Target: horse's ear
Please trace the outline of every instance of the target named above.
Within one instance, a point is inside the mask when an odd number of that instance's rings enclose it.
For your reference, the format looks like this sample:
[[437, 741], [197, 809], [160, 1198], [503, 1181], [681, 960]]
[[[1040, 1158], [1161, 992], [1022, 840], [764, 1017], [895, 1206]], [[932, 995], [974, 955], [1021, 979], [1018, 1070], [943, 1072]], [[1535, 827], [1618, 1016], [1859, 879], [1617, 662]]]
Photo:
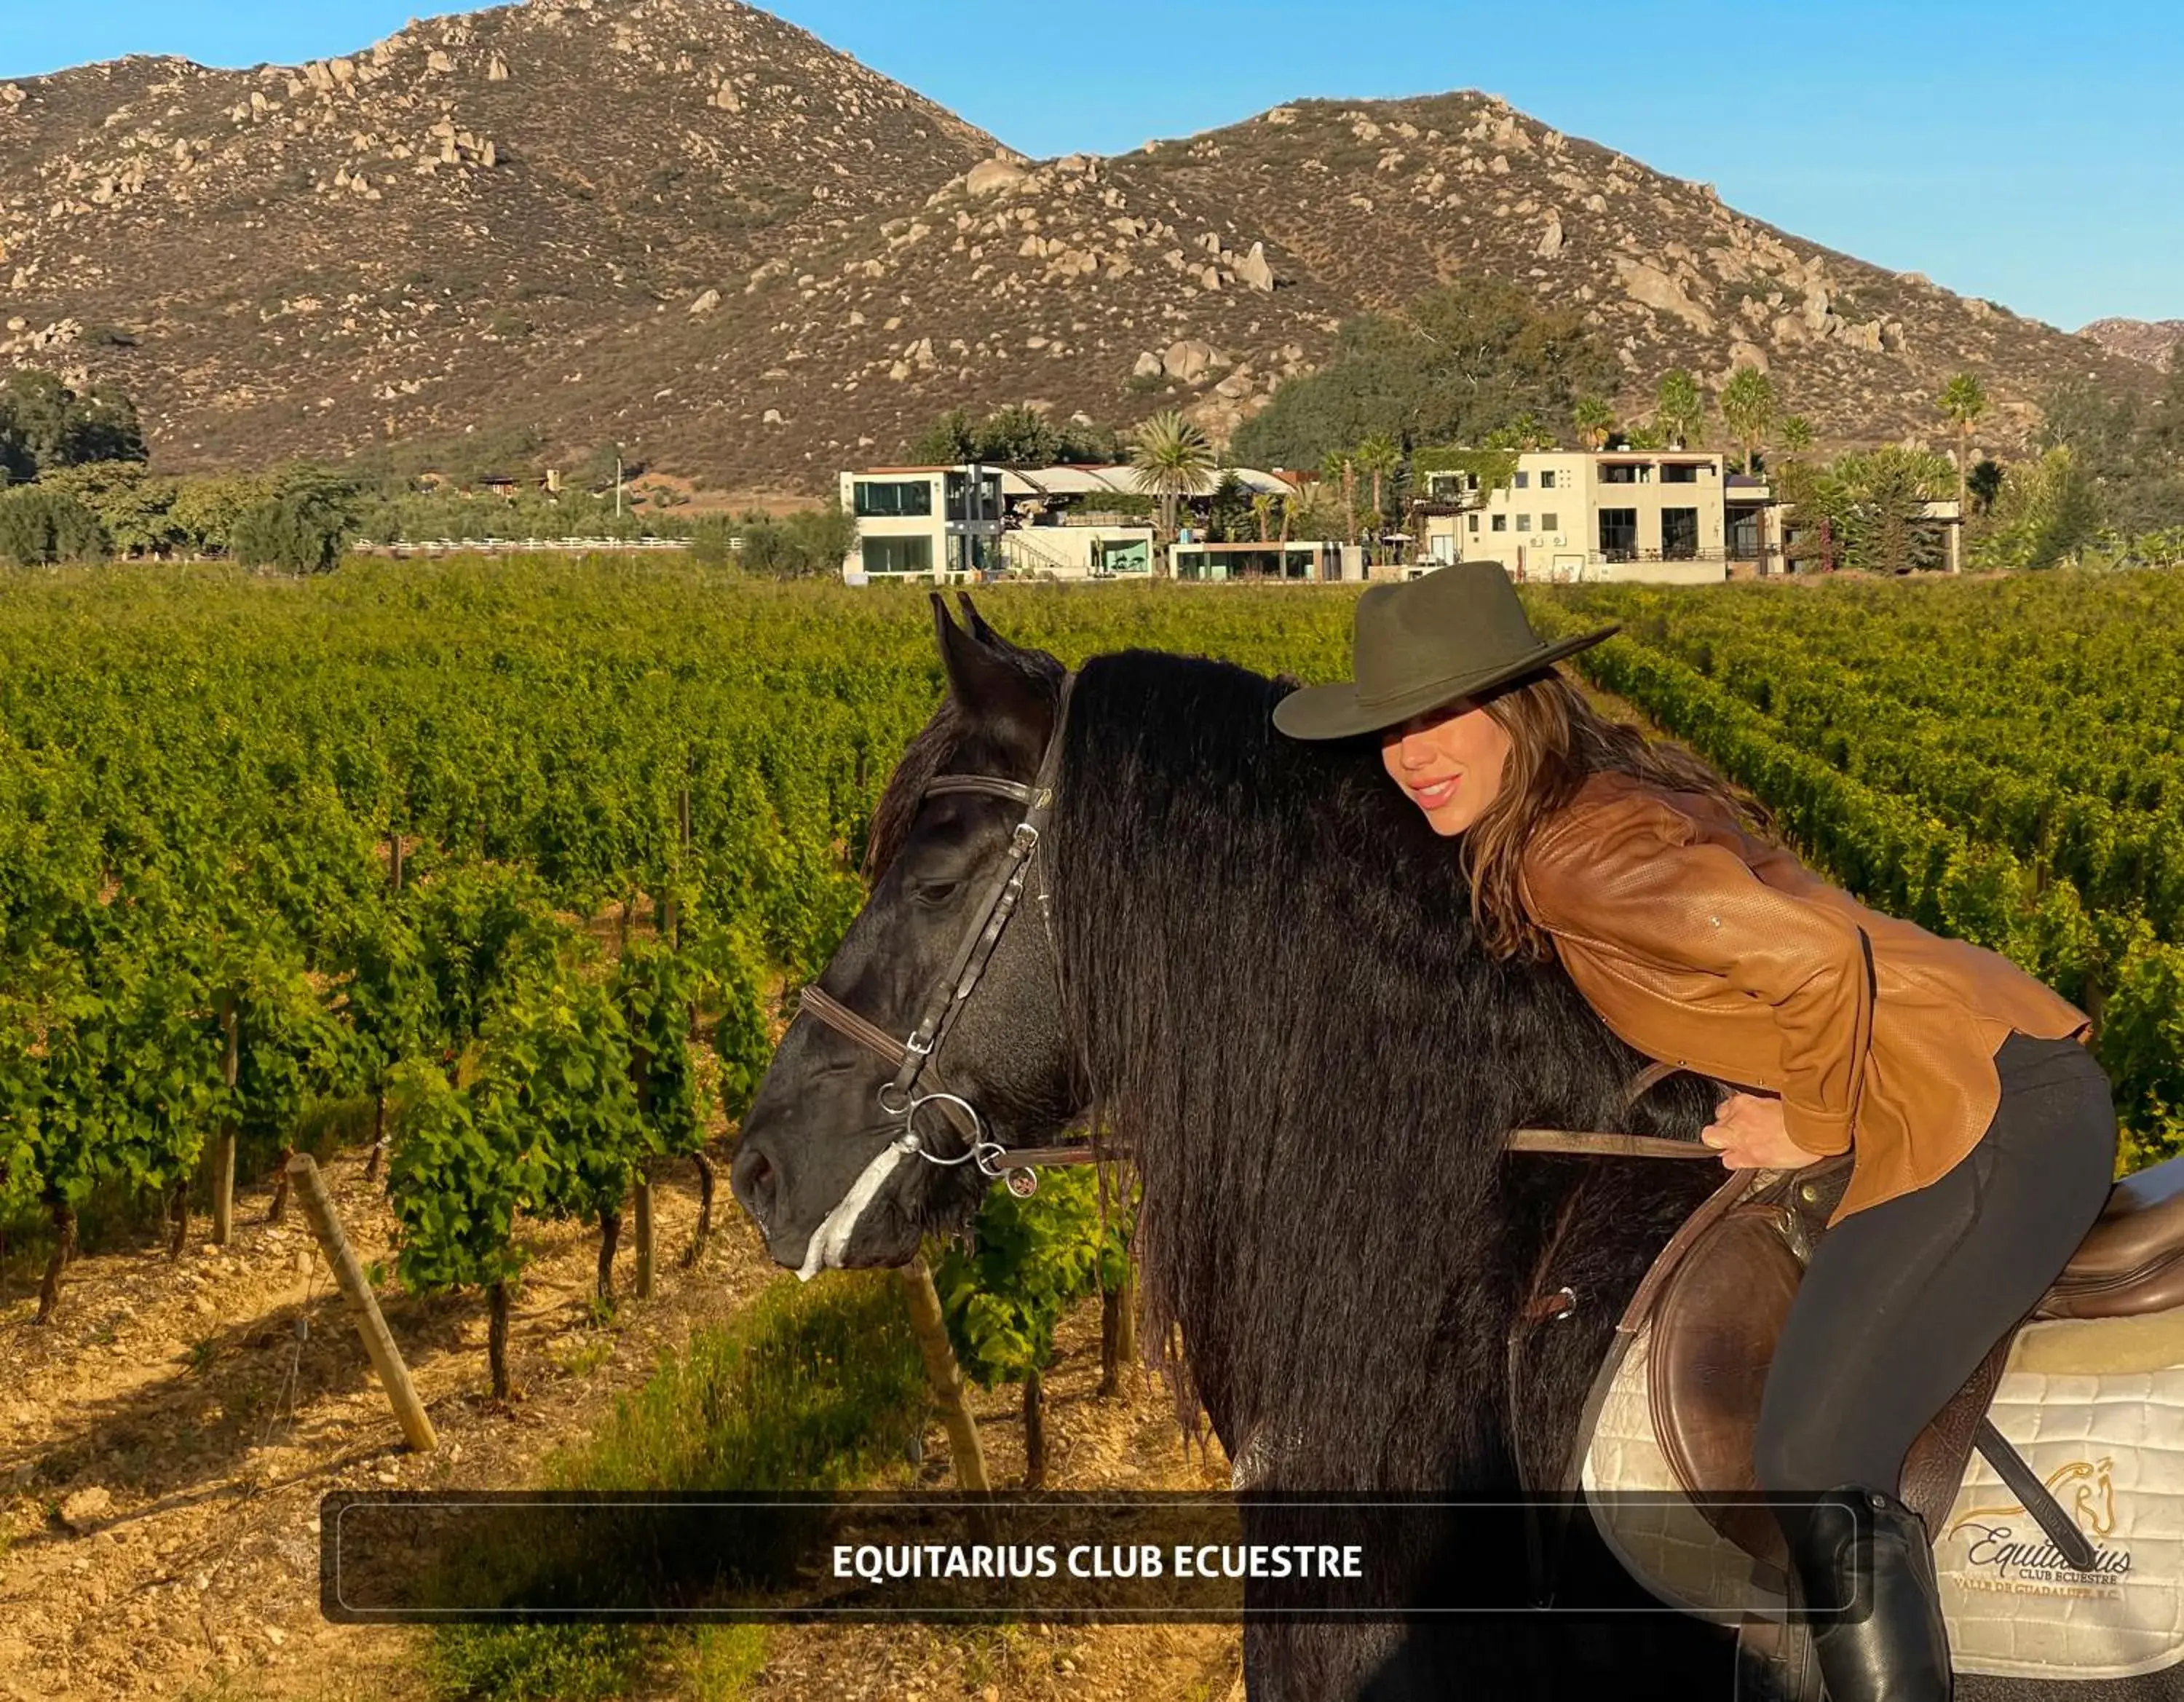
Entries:
[[[950, 618], [944, 596], [935, 592], [932, 596], [938, 639], [952, 696], [961, 706], [983, 722], [1008, 721], [1035, 738], [1044, 735], [1032, 731], [1044, 726], [1048, 706], [1021, 670], [1005, 659], [1000, 650], [988, 648], [974, 631], [967, 632]], [[985, 624], [970, 609], [972, 618], [981, 627]]]
[[970, 632], [981, 644], [995, 648], [1004, 648], [1006, 642], [978, 610], [969, 593], [958, 591], [957, 599]]

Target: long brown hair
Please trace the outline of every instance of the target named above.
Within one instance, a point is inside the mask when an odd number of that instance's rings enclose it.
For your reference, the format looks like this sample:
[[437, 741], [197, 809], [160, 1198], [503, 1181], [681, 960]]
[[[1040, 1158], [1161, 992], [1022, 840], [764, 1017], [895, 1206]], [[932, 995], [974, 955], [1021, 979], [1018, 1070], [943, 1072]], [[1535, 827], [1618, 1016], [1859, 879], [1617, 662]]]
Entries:
[[1485, 697], [1479, 704], [1507, 732], [1510, 743], [1496, 794], [1464, 833], [1461, 855], [1471, 882], [1473, 915], [1482, 943], [1494, 956], [1543, 959], [1552, 954], [1550, 936], [1525, 913], [1519, 898], [1518, 880], [1524, 846], [1540, 821], [1570, 800], [1592, 774], [1614, 771], [1671, 792], [1696, 793], [1717, 798], [1758, 836], [1774, 837], [1773, 824], [1763, 805], [1740, 793], [1696, 755], [1674, 743], [1648, 740], [1638, 727], [1607, 720], [1560, 672], [1550, 666]]

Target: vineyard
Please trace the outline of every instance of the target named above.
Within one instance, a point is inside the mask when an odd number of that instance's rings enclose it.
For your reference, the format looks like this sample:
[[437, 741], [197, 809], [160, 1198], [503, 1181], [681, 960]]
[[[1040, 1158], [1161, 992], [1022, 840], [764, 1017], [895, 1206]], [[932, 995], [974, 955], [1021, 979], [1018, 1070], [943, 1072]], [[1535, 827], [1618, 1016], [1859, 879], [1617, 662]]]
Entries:
[[1533, 605], [1543, 631], [1618, 619], [1624, 635], [1575, 659], [1592, 683], [1625, 699], [1761, 798], [1809, 862], [1876, 907], [2004, 954], [2077, 1003], [2097, 1021], [2097, 1049], [2113, 1080], [2133, 1163], [2184, 1148], [2184, 579], [2162, 573], [2092, 576], [2059, 574], [1918, 586], [1848, 581], [1815, 588], [1750, 585], [1696, 596], [1636, 587], [1576, 588]]
[[[683, 563], [605, 565], [523, 562], [430, 568], [362, 562], [309, 585], [211, 570], [73, 573], [14, 582], [0, 598], [0, 1230], [45, 1252], [36, 1316], [56, 1310], [81, 1211], [161, 1227], [179, 1254], [192, 1210], [210, 1210], [214, 1243], [227, 1240], [235, 1176], [267, 1174], [295, 1146], [370, 1143], [402, 1228], [398, 1276], [415, 1292], [482, 1291], [494, 1308], [494, 1387], [506, 1387], [499, 1345], [524, 1220], [596, 1224], [604, 1303], [628, 1212], [641, 1293], [654, 1266], [648, 1184], [663, 1165], [695, 1164], [710, 1207], [708, 1115], [736, 1115], [766, 1061], [779, 992], [822, 964], [861, 898], [855, 870], [869, 811], [899, 752], [942, 689], [924, 598], [758, 584]], [[1346, 642], [1346, 605], [1291, 599], [1107, 599], [1050, 592], [994, 599], [1014, 632], [1073, 659], [1131, 640], [1219, 649], [1261, 665], [1336, 656]], [[950, 1270], [975, 1371], [1017, 1366], [1039, 1328], [972, 1300], [967, 1273]]]
[[[339, 1157], [344, 1210], [376, 1221], [383, 1284], [404, 1289], [405, 1344], [478, 1352], [450, 1320], [479, 1319], [488, 1363], [427, 1361], [454, 1435], [438, 1482], [465, 1482], [540, 1414], [454, 1390], [509, 1386], [511, 1297], [527, 1376], [554, 1377], [554, 1407], [584, 1399], [580, 1365], [711, 1303], [755, 1319], [767, 1274], [738, 1221], [733, 1258], [703, 1258], [716, 1201], [715, 1143], [747, 1104], [797, 983], [823, 962], [858, 904], [866, 824], [896, 756], [944, 689], [922, 592], [759, 582], [691, 560], [362, 562], [303, 581], [213, 569], [113, 568], [0, 579], [0, 1348], [53, 1392], [70, 1354], [179, 1363], [134, 1419], [90, 1430], [14, 1468], [59, 1488], [110, 1477], [205, 1566], [196, 1583], [141, 1583], [183, 1569], [114, 1550], [112, 1588], [176, 1591], [183, 1607], [109, 1627], [90, 1694], [109, 1694], [143, 1626], [174, 1663], [204, 1658], [206, 1586], [238, 1548], [230, 1513], [193, 1526], [153, 1489], [242, 1465], [152, 1466], [187, 1449], [160, 1413], [185, 1413], [231, 1451], [276, 1432], [251, 1383], [287, 1354], [277, 1274], [297, 1243], [254, 1215], [291, 1149]], [[1753, 790], [1814, 864], [1879, 906], [2004, 952], [2092, 1011], [2138, 1163], [2176, 1149], [2184, 1129], [2184, 581], [2151, 574], [1939, 583], [1527, 590], [1543, 631], [1619, 619], [1624, 635], [1578, 658], [1585, 672]], [[1051, 1172], [1030, 1201], [992, 1190], [972, 1244], [941, 1249], [932, 1280], [958, 1365], [983, 1389], [1022, 1384], [1024, 1477], [1038, 1474], [1041, 1377], [1089, 1392], [1087, 1368], [1057, 1361], [1057, 1329], [1088, 1340], [1076, 1303], [1127, 1282], [1127, 1226], [1099, 1221], [1089, 1171]], [[1350, 592], [1154, 585], [990, 587], [980, 607], [1006, 633], [1070, 661], [1134, 643], [1217, 655], [1316, 680], [1348, 672]], [[732, 1454], [778, 1488], [800, 1418], [698, 1437], [665, 1411], [631, 1482], [694, 1483]], [[893, 1355], [871, 1397], [889, 1425], [924, 1423], [916, 1359]], [[75, 1618], [47, 1591], [38, 1648], [60, 1652], [97, 1617], [99, 1585]], [[1112, 1441], [1073, 1456], [1072, 1482], [1107, 1483], [1142, 1454]], [[337, 1402], [354, 1352], [316, 1345], [316, 1399]], [[728, 1376], [726, 1349], [691, 1346], [668, 1384]], [[545, 1295], [566, 1293], [586, 1341], [553, 1343]], [[280, 1554], [280, 1497], [259, 1502], [255, 1554]], [[21, 1404], [0, 1406], [19, 1436], [67, 1437]], [[240, 1323], [184, 1345], [220, 1304], [233, 1283]], [[623, 1481], [602, 1457], [577, 1454], [570, 1481]], [[836, 1416], [829, 1459], [865, 1460]], [[245, 1590], [210, 1646], [248, 1629]], [[299, 1435], [292, 1495], [318, 1493]], [[1105, 1389], [1106, 1307], [1088, 1332]], [[837, 1658], [817, 1637], [795, 1659]]]
[[[654, 1265], [646, 1187], [661, 1165], [694, 1163], [710, 1201], [708, 1115], [735, 1115], [765, 1065], [781, 991], [822, 963], [861, 899], [854, 872], [878, 789], [942, 688], [922, 594], [760, 584], [689, 564], [363, 564], [308, 584], [209, 570], [71, 572], [12, 583], [0, 599], [0, 1226], [46, 1251], [38, 1315], [52, 1313], [86, 1202], [162, 1223], [179, 1251], [194, 1200], [225, 1238], [235, 1173], [265, 1174], [298, 1143], [370, 1143], [403, 1229], [398, 1276], [417, 1291], [476, 1288], [504, 1307], [523, 1218], [596, 1224], [603, 1301], [632, 1208], [641, 1289]], [[1814, 863], [1875, 904], [2007, 954], [2087, 1009], [2141, 1153], [2176, 1146], [2184, 1098], [2184, 581], [2146, 575], [1943, 585], [1568, 589], [1534, 598], [1543, 628], [1619, 618], [1626, 636], [1580, 657], [1587, 673], [1755, 791]], [[1349, 598], [1299, 590], [996, 588], [986, 605], [1007, 631], [1071, 660], [1131, 642], [1203, 652], [1318, 679], [1346, 671]]]

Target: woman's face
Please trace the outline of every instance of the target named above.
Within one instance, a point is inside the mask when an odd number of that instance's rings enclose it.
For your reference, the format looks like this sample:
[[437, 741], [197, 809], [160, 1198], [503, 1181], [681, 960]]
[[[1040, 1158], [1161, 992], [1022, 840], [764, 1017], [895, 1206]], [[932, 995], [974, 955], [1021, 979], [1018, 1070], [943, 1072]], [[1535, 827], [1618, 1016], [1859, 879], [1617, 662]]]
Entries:
[[1466, 831], [1496, 795], [1510, 743], [1506, 729], [1485, 709], [1462, 699], [1419, 715], [1382, 734], [1383, 765], [1438, 833], [1448, 837]]

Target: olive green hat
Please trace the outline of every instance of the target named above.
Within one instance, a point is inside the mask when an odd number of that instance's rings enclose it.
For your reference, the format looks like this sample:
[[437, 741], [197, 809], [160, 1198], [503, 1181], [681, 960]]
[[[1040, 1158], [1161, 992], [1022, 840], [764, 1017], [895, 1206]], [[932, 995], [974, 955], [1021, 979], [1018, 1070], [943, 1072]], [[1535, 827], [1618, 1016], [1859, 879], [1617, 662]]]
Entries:
[[1357, 600], [1353, 623], [1353, 681], [1299, 688], [1276, 704], [1273, 718], [1279, 731], [1299, 739], [1331, 739], [1382, 730], [1458, 698], [1479, 694], [1602, 641], [1618, 630], [1618, 623], [1549, 643], [1535, 633], [1504, 568], [1492, 561], [1457, 562], [1402, 583], [1373, 585]]

